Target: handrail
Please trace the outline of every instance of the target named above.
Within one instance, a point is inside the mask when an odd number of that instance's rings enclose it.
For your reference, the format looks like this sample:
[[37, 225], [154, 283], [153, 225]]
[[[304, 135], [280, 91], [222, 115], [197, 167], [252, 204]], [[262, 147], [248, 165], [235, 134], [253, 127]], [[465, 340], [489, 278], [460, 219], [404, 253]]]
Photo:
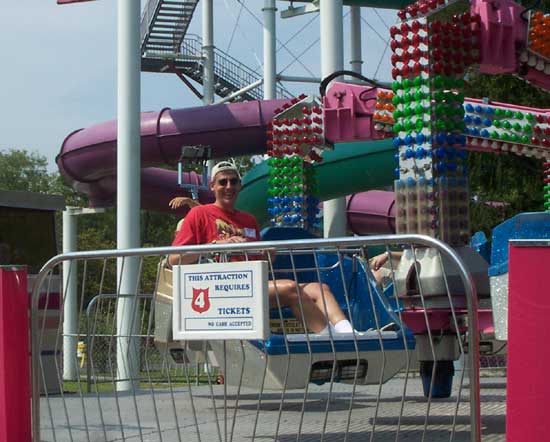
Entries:
[[[339, 250], [349, 247], [365, 248], [369, 246], [400, 244], [405, 246], [437, 249], [442, 259], [446, 258], [455, 264], [458, 275], [462, 282], [467, 306], [468, 328], [467, 336], [470, 354], [469, 360], [470, 394], [471, 441], [480, 442], [481, 432], [479, 365], [479, 343], [478, 304], [475, 286], [471, 276], [459, 255], [447, 244], [425, 235], [376, 235], [367, 237], [354, 237], [256, 242], [225, 244], [212, 244], [189, 246], [142, 248], [119, 250], [105, 250], [67, 253], [53, 257], [42, 267], [34, 282], [31, 300], [31, 318], [33, 330], [38, 329], [39, 291], [54, 267], [68, 260], [139, 257], [180, 254], [188, 254], [197, 255], [211, 253], [219, 253], [265, 251], [286, 249], [293, 250], [317, 249], [331, 247]], [[32, 368], [34, 393], [39, 391], [40, 367], [40, 333], [32, 333]], [[33, 422], [39, 422], [39, 395], [33, 393]]]
[[[262, 76], [249, 67], [219, 48], [214, 47], [214, 74], [234, 85], [237, 89], [241, 89], [246, 86], [262, 79]], [[183, 55], [198, 56], [202, 55], [202, 41], [201, 37], [195, 34], [188, 34], [182, 42], [181, 51]], [[281, 98], [286, 98], [294, 96], [280, 85], [277, 85], [277, 96]], [[254, 91], [249, 91], [247, 94], [257, 99], [263, 99], [263, 88], [261, 87]]]

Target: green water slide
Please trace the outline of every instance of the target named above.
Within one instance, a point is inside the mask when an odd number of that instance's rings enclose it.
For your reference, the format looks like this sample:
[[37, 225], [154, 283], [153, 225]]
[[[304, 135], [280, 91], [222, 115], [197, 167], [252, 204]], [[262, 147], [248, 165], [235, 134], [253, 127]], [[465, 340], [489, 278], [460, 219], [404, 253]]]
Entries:
[[[333, 151], [328, 151], [323, 154], [324, 162], [314, 165], [319, 186], [319, 198], [323, 201], [367, 190], [384, 188], [393, 184], [393, 175], [395, 150], [390, 139], [345, 143], [337, 143]], [[265, 162], [253, 168], [243, 179], [243, 186], [237, 202], [238, 209], [254, 213], [260, 225], [265, 226], [269, 221], [267, 211], [268, 167]]]

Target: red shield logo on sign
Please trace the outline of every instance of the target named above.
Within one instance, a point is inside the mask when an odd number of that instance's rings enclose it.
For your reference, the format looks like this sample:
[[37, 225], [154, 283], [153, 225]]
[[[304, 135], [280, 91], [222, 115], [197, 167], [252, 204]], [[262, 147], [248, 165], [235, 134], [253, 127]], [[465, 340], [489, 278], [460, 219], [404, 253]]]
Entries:
[[197, 289], [193, 288], [193, 296], [191, 306], [193, 310], [199, 313], [203, 313], [209, 310], [210, 306], [209, 295], [209, 288], [203, 289]]

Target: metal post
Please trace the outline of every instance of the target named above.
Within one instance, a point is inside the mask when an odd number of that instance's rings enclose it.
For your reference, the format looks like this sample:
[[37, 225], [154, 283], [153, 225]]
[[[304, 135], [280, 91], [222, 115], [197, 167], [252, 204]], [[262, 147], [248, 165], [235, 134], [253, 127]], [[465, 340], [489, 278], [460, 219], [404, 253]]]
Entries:
[[[117, 249], [136, 248], [140, 246], [140, 72], [141, 67], [140, 46], [140, 3], [133, 0], [118, 0], [118, 96], [117, 100], [118, 110], [117, 186]], [[137, 327], [137, 300], [133, 297], [120, 297], [117, 304], [117, 333], [118, 337], [117, 354], [117, 389], [121, 391], [132, 390], [136, 385], [139, 364], [138, 341], [135, 337]], [[120, 284], [118, 294], [129, 294], [136, 293], [139, 267], [139, 260], [134, 257], [118, 260], [117, 273]]]
[[[214, 103], [214, 38], [213, 15], [213, 0], [202, 0], [202, 44], [203, 66], [203, 105], [210, 105]], [[207, 160], [206, 165], [209, 172], [215, 164], [215, 160]], [[208, 183], [200, 183], [205, 185]]]
[[213, 23], [213, 0], [202, 0], [202, 45], [203, 67], [203, 104], [208, 105], [212, 104], [214, 101], [214, 51], [213, 34], [214, 30]]
[[[77, 261], [71, 261], [67, 260], [63, 262], [63, 329], [63, 379], [69, 381], [73, 381], [77, 379], [78, 373], [78, 367], [76, 355], [77, 347], [78, 319], [77, 282]], [[77, 251], [77, 218], [72, 212], [72, 208], [68, 207], [63, 213], [63, 239], [63, 254]]]
[[264, 78], [264, 99], [276, 99], [276, 12], [277, 10], [275, 0], [264, 0], [263, 17], [264, 17], [263, 40], [263, 60], [264, 64], [263, 68]]
[[[320, 27], [321, 49], [321, 73], [323, 78], [337, 71], [343, 70], [343, 0], [320, 0]], [[345, 198], [339, 198], [324, 202], [323, 208], [324, 218], [324, 238], [343, 236], [346, 234], [346, 203]]]
[[361, 32], [361, 8], [358, 6], [351, 6], [350, 10], [350, 60], [351, 70], [357, 73], [361, 73], [362, 69], [362, 65]]

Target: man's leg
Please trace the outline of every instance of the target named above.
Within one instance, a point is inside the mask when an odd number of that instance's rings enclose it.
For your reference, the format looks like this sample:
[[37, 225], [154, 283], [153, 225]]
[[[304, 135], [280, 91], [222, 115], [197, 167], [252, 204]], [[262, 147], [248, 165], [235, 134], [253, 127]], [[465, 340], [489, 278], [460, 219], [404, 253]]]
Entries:
[[[269, 299], [271, 308], [278, 308], [277, 298], [281, 307], [288, 306], [298, 320], [304, 319], [307, 327], [315, 333], [323, 331], [328, 325], [327, 320], [323, 311], [313, 299], [302, 291], [293, 280], [271, 280], [269, 283]], [[302, 309], [300, 309], [300, 301], [299, 296], [301, 299]]]
[[302, 283], [300, 285], [303, 298], [304, 295], [313, 300], [316, 305], [326, 316], [329, 320], [331, 324], [335, 325], [341, 321], [347, 320], [347, 319], [336, 300], [330, 288], [327, 284], [311, 283]]

